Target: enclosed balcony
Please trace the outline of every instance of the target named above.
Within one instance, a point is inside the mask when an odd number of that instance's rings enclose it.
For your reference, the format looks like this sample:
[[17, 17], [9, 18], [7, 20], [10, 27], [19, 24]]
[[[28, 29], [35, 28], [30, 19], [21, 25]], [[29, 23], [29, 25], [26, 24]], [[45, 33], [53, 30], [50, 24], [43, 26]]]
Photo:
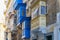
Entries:
[[20, 7], [20, 3], [22, 6], [23, 1], [21, 0], [16, 0], [13, 7], [14, 7], [15, 11], [16, 10]]
[[17, 13], [17, 24], [18, 26], [21, 22], [22, 23], [26, 16], [26, 4], [22, 3], [24, 5], [20, 5], [20, 6]]
[[30, 34], [31, 24], [31, 17], [26, 17], [24, 22], [22, 24], [22, 38], [28, 38], [29, 39], [30, 38]]

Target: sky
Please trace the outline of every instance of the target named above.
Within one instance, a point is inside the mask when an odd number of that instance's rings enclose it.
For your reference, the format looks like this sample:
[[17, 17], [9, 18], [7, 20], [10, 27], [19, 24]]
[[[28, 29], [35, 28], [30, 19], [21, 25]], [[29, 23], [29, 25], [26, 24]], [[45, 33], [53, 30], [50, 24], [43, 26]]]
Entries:
[[4, 23], [5, 21], [4, 12], [6, 8], [5, 3], [4, 5], [4, 0], [0, 0], [0, 23]]
[[[0, 0], [0, 23], [5, 24], [5, 19], [4, 12], [6, 8], [5, 3], [4, 5], [4, 0]], [[3, 25], [0, 24], [0, 40], [5, 40], [4, 37], [5, 39], [4, 34]]]

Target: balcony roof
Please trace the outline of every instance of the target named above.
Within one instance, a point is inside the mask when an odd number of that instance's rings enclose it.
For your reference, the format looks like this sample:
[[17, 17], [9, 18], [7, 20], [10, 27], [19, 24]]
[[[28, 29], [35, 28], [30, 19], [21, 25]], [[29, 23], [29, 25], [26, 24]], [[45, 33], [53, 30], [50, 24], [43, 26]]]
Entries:
[[29, 3], [31, 4], [30, 8], [33, 8], [37, 3], [38, 5], [40, 1], [45, 1], [46, 3], [46, 0], [33, 0]]
[[13, 6], [15, 10], [17, 10], [23, 2], [23, 0], [16, 0]]

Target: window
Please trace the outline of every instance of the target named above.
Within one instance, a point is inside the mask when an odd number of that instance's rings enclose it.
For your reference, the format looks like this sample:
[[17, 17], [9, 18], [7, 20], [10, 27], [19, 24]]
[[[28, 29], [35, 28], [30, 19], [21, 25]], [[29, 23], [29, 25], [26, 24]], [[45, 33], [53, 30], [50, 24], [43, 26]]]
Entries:
[[46, 40], [52, 40], [52, 35], [48, 35], [47, 37], [46, 35]]
[[22, 24], [22, 30], [24, 30], [25, 26], [25, 20]]
[[38, 16], [39, 14], [39, 8], [36, 8], [32, 10], [32, 19]]
[[38, 39], [34, 39], [32, 40], [36, 40]]
[[17, 14], [15, 14], [14, 17], [14, 24], [17, 25]]
[[41, 6], [41, 14], [46, 14], [46, 6]]
[[5, 32], [6, 40], [8, 40], [8, 34], [9, 33]]
[[24, 16], [24, 10], [22, 10], [22, 16]]
[[42, 14], [46, 14], [47, 12], [47, 7], [45, 6], [40, 6], [39, 12], [40, 10], [39, 14], [41, 15]]

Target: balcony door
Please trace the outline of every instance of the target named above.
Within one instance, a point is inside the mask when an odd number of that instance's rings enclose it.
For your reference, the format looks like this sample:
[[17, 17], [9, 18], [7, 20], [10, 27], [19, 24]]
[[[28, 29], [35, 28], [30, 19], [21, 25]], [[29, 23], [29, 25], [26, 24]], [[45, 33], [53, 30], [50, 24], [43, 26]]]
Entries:
[[46, 40], [52, 40], [52, 35], [48, 35], [47, 37], [46, 35]]

